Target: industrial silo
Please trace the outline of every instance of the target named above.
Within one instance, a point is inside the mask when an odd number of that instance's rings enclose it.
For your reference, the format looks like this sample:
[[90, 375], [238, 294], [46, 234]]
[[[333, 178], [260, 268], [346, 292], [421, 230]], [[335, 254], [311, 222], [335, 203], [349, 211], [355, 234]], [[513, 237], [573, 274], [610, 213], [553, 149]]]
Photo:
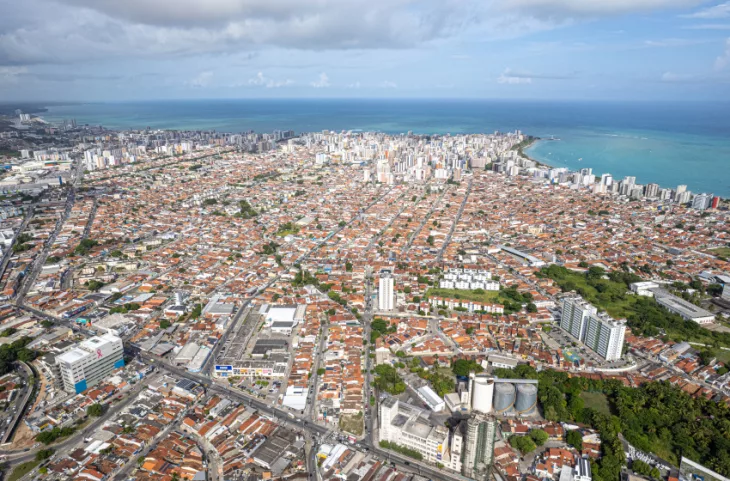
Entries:
[[493, 377], [483, 376], [472, 376], [471, 379], [472, 406], [471, 407], [473, 411], [477, 411], [486, 414], [491, 412], [492, 407], [495, 383]]
[[516, 388], [516, 392], [515, 411], [519, 414], [526, 414], [530, 413], [534, 410], [537, 403], [537, 396], [538, 390], [536, 385], [532, 384], [518, 384]]
[[495, 388], [494, 403], [494, 411], [499, 414], [504, 413], [513, 407], [515, 400], [515, 386], [511, 383], [505, 383], [501, 382], [496, 384]]

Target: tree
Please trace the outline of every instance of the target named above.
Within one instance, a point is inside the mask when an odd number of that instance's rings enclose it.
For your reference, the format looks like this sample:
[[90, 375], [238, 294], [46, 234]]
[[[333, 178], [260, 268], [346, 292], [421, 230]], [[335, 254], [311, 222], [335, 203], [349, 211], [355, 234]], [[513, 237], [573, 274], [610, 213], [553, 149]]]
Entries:
[[434, 237], [431, 235], [430, 234], [427, 238], [427, 243], [431, 246], [435, 245], [434, 244]]
[[338, 223], [338, 226], [342, 228], [343, 226], [344, 228], [346, 224], [347, 223], [343, 220]]
[[478, 373], [484, 370], [476, 361], [470, 360], [460, 359], [455, 361], [452, 365], [452, 370], [456, 376], [463, 377], [468, 377], [470, 372], [474, 372]]
[[532, 313], [536, 313], [538, 309], [537, 310], [537, 306], [533, 303], [528, 303], [527, 308], [527, 312]]
[[536, 449], [536, 445], [534, 441], [530, 437], [526, 436], [518, 436], [514, 435], [509, 439], [510, 445], [514, 448], [518, 450], [523, 454], [526, 454]]
[[347, 272], [351, 272], [353, 269], [353, 265], [352, 263], [348, 261], [345, 265], [345, 268]]
[[324, 375], [326, 371], [326, 369], [324, 368], [320, 368], [317, 370], [317, 374], [320, 376]]
[[104, 410], [104, 409], [103, 405], [99, 404], [98, 402], [87, 407], [87, 415], [95, 417], [99, 417], [103, 414]]
[[582, 434], [577, 430], [572, 430], [567, 432], [566, 437], [566, 443], [574, 447], [577, 451], [582, 451]]
[[540, 429], [534, 429], [529, 432], [530, 437], [535, 443], [538, 446], [543, 446], [548, 439], [549, 439], [549, 435], [544, 431]]
[[170, 321], [166, 319], [164, 319], [160, 321], [160, 328], [162, 329], [166, 329], [170, 327], [171, 325]]
[[42, 449], [37, 452], [36, 453], [36, 461], [43, 461], [50, 458], [55, 452], [55, 450], [50, 448], [48, 449]]

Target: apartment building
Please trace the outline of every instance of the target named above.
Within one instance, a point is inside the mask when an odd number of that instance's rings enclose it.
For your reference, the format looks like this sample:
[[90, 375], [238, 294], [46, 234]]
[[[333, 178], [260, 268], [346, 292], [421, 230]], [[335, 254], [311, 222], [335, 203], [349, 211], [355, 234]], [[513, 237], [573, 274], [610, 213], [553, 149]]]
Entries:
[[595, 314], [588, 317], [584, 344], [607, 361], [613, 361], [621, 359], [626, 327], [625, 321], [620, 320], [616, 320], [604, 314]]
[[394, 310], [394, 280], [389, 272], [382, 272], [379, 282], [378, 305], [379, 310], [384, 311]]
[[562, 304], [562, 316], [560, 326], [562, 329], [576, 339], [582, 342], [585, 336], [585, 330], [588, 317], [597, 313], [597, 309], [579, 296], [570, 296], [563, 299]]

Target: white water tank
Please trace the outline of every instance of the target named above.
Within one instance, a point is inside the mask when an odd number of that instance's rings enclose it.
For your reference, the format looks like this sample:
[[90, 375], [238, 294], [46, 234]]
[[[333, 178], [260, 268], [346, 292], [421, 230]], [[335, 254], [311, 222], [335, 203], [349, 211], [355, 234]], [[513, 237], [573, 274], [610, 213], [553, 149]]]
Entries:
[[470, 391], [472, 395], [471, 402], [471, 407], [473, 411], [481, 412], [486, 414], [492, 411], [494, 388], [495, 384], [493, 378], [488, 376], [477, 376], [472, 373], [470, 381]]

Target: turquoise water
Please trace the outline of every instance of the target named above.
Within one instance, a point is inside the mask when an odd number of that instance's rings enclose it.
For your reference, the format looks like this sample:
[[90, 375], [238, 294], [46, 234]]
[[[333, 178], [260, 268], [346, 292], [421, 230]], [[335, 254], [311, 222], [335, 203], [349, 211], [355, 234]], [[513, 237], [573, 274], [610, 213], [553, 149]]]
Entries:
[[530, 156], [549, 165], [574, 169], [592, 167], [595, 174], [610, 173], [618, 178], [629, 175], [636, 176], [639, 183], [655, 182], [667, 188], [686, 183], [693, 192], [709, 192], [730, 198], [730, 103], [632, 103], [453, 100], [285, 100], [211, 100], [117, 103], [74, 104], [49, 107], [46, 119], [76, 118], [80, 124], [103, 125], [110, 128], [156, 128], [224, 131], [228, 132], [290, 130], [298, 132], [327, 130], [375, 130], [390, 133], [414, 132], [423, 134], [474, 133], [521, 130], [525, 133], [544, 138], [555, 136], [560, 141], [540, 141], [528, 150]]

